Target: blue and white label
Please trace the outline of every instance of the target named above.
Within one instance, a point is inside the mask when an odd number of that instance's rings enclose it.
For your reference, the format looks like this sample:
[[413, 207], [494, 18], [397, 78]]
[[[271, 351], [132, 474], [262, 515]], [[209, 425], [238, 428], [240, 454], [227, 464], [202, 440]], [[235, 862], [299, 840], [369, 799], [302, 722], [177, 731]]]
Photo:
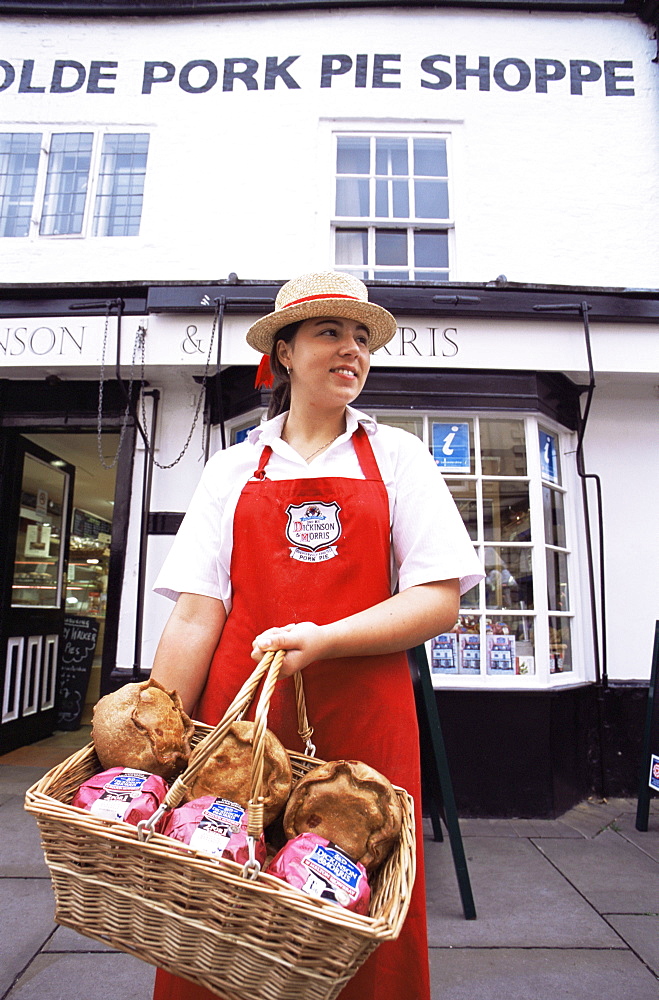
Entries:
[[222, 857], [223, 853], [229, 842], [232, 834], [240, 830], [246, 813], [237, 803], [221, 798], [216, 798], [204, 811], [202, 817], [192, 835], [189, 844], [192, 849], [216, 858]]
[[659, 755], [651, 754], [650, 768], [649, 787], [659, 792]]
[[559, 484], [558, 456], [557, 457], [556, 437], [542, 430], [539, 430], [539, 441], [541, 473], [543, 479], [554, 484]]
[[143, 786], [150, 776], [148, 772], [127, 768], [123, 772], [113, 778], [105, 784], [103, 794], [91, 804], [89, 811], [93, 814], [105, 819], [122, 821], [132, 805], [133, 800], [141, 794]]
[[331, 845], [326, 847], [320, 844], [315, 846], [313, 852], [302, 860], [310, 870], [310, 876], [302, 890], [314, 896], [335, 901], [344, 906], [358, 897], [358, 883], [362, 873], [359, 867], [347, 856], [337, 848]]
[[432, 422], [432, 454], [437, 465], [441, 468], [454, 473], [471, 473], [470, 445], [470, 430], [468, 422], [438, 423]]

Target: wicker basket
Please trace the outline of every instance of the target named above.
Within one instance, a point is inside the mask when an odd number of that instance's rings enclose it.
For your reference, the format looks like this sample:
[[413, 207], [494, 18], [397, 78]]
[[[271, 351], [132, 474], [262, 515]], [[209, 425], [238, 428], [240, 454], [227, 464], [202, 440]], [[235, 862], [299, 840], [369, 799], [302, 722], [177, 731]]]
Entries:
[[[102, 819], [69, 804], [81, 783], [103, 769], [91, 744], [51, 770], [26, 793], [25, 808], [36, 815], [55, 893], [57, 922], [199, 984], [229, 1000], [333, 1000], [380, 942], [397, 938], [408, 910], [415, 871], [415, 837], [412, 799], [404, 789], [395, 788], [404, 814], [401, 841], [372, 880], [371, 915], [362, 916], [310, 897], [264, 873], [249, 878], [241, 865], [225, 860], [214, 860], [160, 834], [141, 831], [129, 824]], [[257, 806], [263, 774], [263, 748], [268, 705], [282, 658], [269, 653], [254, 671], [216, 728], [195, 724], [195, 740], [199, 747], [194, 764], [172, 785], [165, 802], [171, 808], [184, 799], [186, 781], [224, 737], [230, 725], [250, 703], [261, 679], [267, 674], [255, 718], [250, 834], [258, 836], [262, 813]], [[295, 781], [323, 762], [314, 757], [290, 752]]]

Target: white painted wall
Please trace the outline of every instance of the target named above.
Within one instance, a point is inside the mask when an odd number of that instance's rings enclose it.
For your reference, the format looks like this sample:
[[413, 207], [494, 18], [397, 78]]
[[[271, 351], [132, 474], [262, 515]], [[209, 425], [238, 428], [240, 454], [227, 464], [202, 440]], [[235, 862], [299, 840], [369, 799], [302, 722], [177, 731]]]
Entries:
[[[152, 133], [141, 235], [134, 238], [65, 238], [7, 239], [0, 241], [2, 281], [218, 279], [234, 271], [242, 278], [279, 278], [329, 264], [333, 168], [330, 139], [333, 123], [399, 128], [410, 122], [451, 132], [455, 247], [454, 281], [484, 281], [505, 273], [511, 281], [654, 287], [659, 249], [659, 127], [657, 73], [650, 29], [632, 16], [534, 13], [399, 9], [297, 12], [216, 17], [63, 20], [3, 19], [3, 59], [16, 70], [16, 80], [0, 92], [0, 129], [39, 129], [42, 123], [68, 129], [133, 127]], [[535, 59], [587, 60], [601, 69], [606, 61], [633, 64], [617, 68], [617, 90], [633, 89], [633, 96], [606, 96], [604, 78], [583, 85], [583, 95], [571, 94], [568, 78], [547, 83], [547, 93], [537, 92], [534, 78], [523, 91], [506, 91], [493, 80], [494, 66], [513, 57], [533, 68]], [[97, 92], [49, 93], [55, 59], [77, 60], [88, 74], [92, 60], [118, 63], [116, 68], [102, 67]], [[355, 71], [334, 77], [331, 87], [320, 87], [321, 56], [334, 53], [368, 57], [367, 87], [355, 87]], [[178, 85], [182, 68], [200, 58], [218, 66], [219, 82], [205, 93], [187, 93]], [[257, 60], [256, 91], [237, 81], [232, 93], [221, 90], [224, 59], [243, 57]], [[464, 91], [455, 86], [455, 62], [459, 54], [475, 69], [481, 56], [490, 58], [490, 90], [480, 91], [478, 78], [468, 77]], [[271, 91], [263, 89], [266, 59], [294, 56], [289, 72], [300, 88], [290, 90], [279, 80]], [[141, 93], [146, 61], [168, 62], [175, 67], [174, 79]], [[450, 74], [451, 84], [441, 91], [420, 85], [438, 83], [438, 75], [421, 69], [422, 59], [441, 54], [451, 60], [434, 64]], [[374, 54], [401, 57], [385, 61], [384, 88], [371, 86]], [[18, 92], [23, 60], [35, 60], [29, 86], [44, 88], [44, 93]], [[209, 75], [201, 66], [189, 73], [190, 85], [200, 88]], [[520, 75], [510, 66], [503, 78], [514, 87]]]

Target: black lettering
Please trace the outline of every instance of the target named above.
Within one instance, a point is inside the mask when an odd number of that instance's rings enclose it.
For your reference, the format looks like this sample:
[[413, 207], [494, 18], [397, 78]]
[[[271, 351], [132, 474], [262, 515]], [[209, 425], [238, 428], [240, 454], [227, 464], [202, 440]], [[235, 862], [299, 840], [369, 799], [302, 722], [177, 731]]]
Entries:
[[[35, 329], [30, 336], [29, 341], [30, 349], [34, 355], [44, 355], [51, 352], [55, 345], [56, 339], [55, 333], [52, 329], [45, 326], [35, 328]], [[45, 350], [38, 351], [35, 346], [35, 339], [41, 331], [47, 331], [50, 342]]]
[[356, 59], [355, 88], [365, 88], [367, 85], [367, 72], [368, 54], [357, 54]]
[[[240, 79], [245, 85], [247, 90], [258, 90], [258, 84], [254, 77], [258, 69], [258, 62], [250, 58], [227, 58], [224, 63], [223, 84], [223, 92], [233, 91], [234, 79]], [[240, 71], [236, 67], [241, 64], [244, 68]]]
[[27, 334], [27, 327], [19, 327], [14, 330], [14, 340], [18, 342], [21, 346], [20, 350], [16, 351], [12, 350], [10, 352], [11, 355], [18, 355], [23, 354], [26, 348], [25, 340], [24, 342], [19, 335], [19, 332], [24, 332]]
[[[82, 64], [74, 60], [55, 60], [50, 89], [50, 93], [71, 93], [78, 90], [83, 86], [86, 76], [86, 69]], [[75, 82], [63, 85], [63, 74], [66, 69], [72, 69], [77, 75]]]
[[466, 90], [466, 80], [468, 76], [477, 76], [479, 79], [479, 91], [490, 91], [490, 86], [489, 72], [490, 62], [489, 57], [479, 57], [479, 64], [478, 69], [468, 69], [466, 65], [466, 56], [457, 55], [456, 58], [456, 89]]
[[396, 61], [400, 62], [402, 56], [394, 54], [374, 54], [373, 80], [372, 84], [373, 88], [401, 88], [401, 83], [397, 80], [385, 81], [384, 74], [395, 74], [400, 75], [400, 67], [389, 67], [385, 66], [385, 61]]
[[288, 72], [288, 67], [300, 57], [298, 56], [289, 56], [281, 63], [279, 63], [277, 57], [272, 56], [266, 58], [266, 68], [265, 75], [264, 90], [274, 90], [277, 78], [281, 78], [288, 89], [300, 89], [300, 86]]
[[458, 353], [459, 348], [457, 342], [451, 339], [448, 335], [449, 333], [454, 334], [457, 338], [457, 328], [447, 328], [442, 331], [442, 339], [448, 344], [452, 346], [453, 350], [448, 350], [442, 349], [442, 357], [455, 357]]
[[[537, 93], [547, 93], [547, 82], [556, 81], [563, 79], [566, 74], [566, 69], [563, 63], [557, 60], [549, 59], [535, 59], [535, 72], [536, 84], [535, 88]], [[550, 68], [554, 72], [549, 72]]]
[[[348, 55], [338, 54], [333, 55], [323, 55], [321, 67], [321, 88], [330, 88], [332, 84], [332, 77], [336, 75], [341, 75], [346, 73], [352, 68], [352, 60]], [[335, 63], [337, 64], [335, 69]]]
[[[165, 83], [169, 82], [173, 79], [175, 72], [175, 66], [169, 62], [161, 61], [147, 61], [144, 65], [143, 81], [142, 86], [142, 94], [151, 94], [153, 83]], [[165, 75], [161, 76], [156, 76], [154, 71], [158, 68], [165, 69]]]
[[87, 89], [87, 93], [115, 94], [115, 87], [102, 87], [101, 84], [103, 80], [112, 80], [116, 79], [117, 74], [112, 72], [106, 73], [102, 71], [106, 69], [112, 70], [118, 68], [118, 63], [114, 61], [107, 61], [93, 60], [90, 65]]
[[45, 93], [45, 87], [38, 87], [32, 86], [32, 76], [34, 69], [34, 60], [24, 60], [21, 75], [19, 86], [19, 93]]
[[421, 65], [422, 69], [426, 72], [437, 77], [437, 81], [421, 80], [421, 86], [428, 89], [443, 90], [451, 85], [452, 79], [449, 73], [435, 66], [435, 62], [441, 62], [450, 63], [450, 57], [445, 55], [437, 55], [426, 57], [422, 60]]
[[588, 60], [570, 60], [571, 95], [582, 95], [582, 86], [584, 82], [594, 82], [600, 79], [602, 72], [601, 68], [598, 64]]
[[[514, 58], [506, 58], [498, 62], [495, 66], [493, 72], [493, 76], [495, 81], [500, 88], [509, 91], [514, 92], [523, 90], [527, 88], [531, 80], [531, 71], [527, 63], [520, 59]], [[508, 66], [513, 66], [518, 71], [519, 77], [518, 81], [513, 84], [507, 82], [505, 78], [505, 72]]]
[[[416, 329], [411, 328], [401, 327], [401, 354], [405, 356], [406, 350], [405, 352], [406, 345], [411, 346], [418, 355], [421, 356], [421, 352], [415, 343], [417, 335]], [[407, 330], [411, 335], [408, 339], [405, 335]]]
[[80, 338], [79, 342], [67, 327], [61, 326], [60, 331], [61, 336], [60, 343], [60, 355], [64, 353], [65, 334], [73, 343], [78, 349], [78, 353], [82, 353], [85, 330], [84, 326], [80, 326]]
[[606, 60], [604, 64], [605, 88], [606, 96], [634, 96], [635, 92], [633, 88], [619, 88], [617, 83], [624, 82], [633, 82], [634, 78], [632, 75], [620, 76], [616, 76], [616, 69], [633, 69], [633, 61], [618, 61]]
[[[188, 93], [203, 93], [209, 91], [217, 83], [218, 73], [216, 65], [212, 62], [207, 60], [195, 60], [187, 63], [182, 69], [179, 75], [179, 87], [184, 91]], [[201, 66], [207, 73], [206, 81], [197, 86], [193, 86], [190, 82], [189, 78], [192, 71]]]
[[15, 80], [16, 73], [12, 64], [4, 60], [0, 60], [0, 66], [4, 72], [4, 80], [0, 87], [0, 92], [9, 88]]

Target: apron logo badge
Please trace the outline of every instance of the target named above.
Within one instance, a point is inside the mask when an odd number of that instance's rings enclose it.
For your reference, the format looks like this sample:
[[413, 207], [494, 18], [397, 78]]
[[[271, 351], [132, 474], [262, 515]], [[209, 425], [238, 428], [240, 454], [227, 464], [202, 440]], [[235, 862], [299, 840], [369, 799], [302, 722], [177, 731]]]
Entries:
[[305, 562], [321, 562], [332, 558], [338, 554], [336, 547], [333, 543], [339, 539], [342, 532], [339, 515], [341, 509], [336, 502], [328, 503], [308, 502], [297, 505], [289, 505], [286, 511], [288, 518], [286, 529], [286, 538], [292, 545], [290, 551], [291, 558]]

